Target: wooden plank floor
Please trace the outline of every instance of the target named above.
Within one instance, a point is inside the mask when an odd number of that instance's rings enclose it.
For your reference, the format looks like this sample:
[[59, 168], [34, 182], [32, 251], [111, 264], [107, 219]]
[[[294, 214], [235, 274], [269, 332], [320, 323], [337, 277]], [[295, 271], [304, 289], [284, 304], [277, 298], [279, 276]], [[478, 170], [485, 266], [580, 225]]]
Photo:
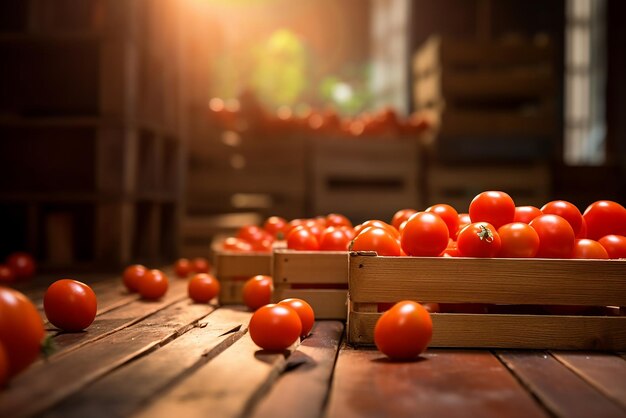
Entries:
[[[86, 332], [62, 333], [46, 325], [58, 351], [46, 360], [40, 360], [14, 379], [0, 394], [0, 417], [252, 417], [344, 418], [362, 417], [626, 417], [626, 356], [622, 353], [498, 350], [430, 349], [416, 362], [391, 362], [375, 349], [354, 349], [344, 343], [344, 323], [337, 321], [317, 321], [310, 337], [283, 353], [264, 352], [251, 341], [246, 329], [251, 315], [243, 307], [194, 304], [187, 297], [185, 280], [171, 279], [169, 292], [160, 301], [148, 302], [126, 292], [119, 277], [92, 276], [76, 277], [91, 284], [98, 297], [98, 316]], [[45, 288], [54, 278], [42, 277], [30, 283], [17, 286], [40, 307]]]

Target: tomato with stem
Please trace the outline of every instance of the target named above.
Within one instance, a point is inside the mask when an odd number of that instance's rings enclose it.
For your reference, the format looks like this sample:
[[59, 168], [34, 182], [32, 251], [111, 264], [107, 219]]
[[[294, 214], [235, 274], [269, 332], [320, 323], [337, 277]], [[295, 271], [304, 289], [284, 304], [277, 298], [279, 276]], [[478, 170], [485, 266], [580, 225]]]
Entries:
[[499, 235], [494, 226], [486, 222], [476, 222], [468, 225], [459, 232], [457, 239], [457, 247], [460, 255], [464, 257], [495, 257], [501, 249], [501, 240]]

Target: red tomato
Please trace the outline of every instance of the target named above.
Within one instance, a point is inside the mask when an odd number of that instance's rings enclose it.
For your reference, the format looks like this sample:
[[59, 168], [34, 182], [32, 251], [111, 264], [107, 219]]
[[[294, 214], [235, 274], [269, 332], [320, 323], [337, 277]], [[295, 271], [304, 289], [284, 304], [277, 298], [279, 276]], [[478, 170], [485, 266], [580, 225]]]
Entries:
[[41, 351], [41, 344], [44, 337], [44, 327], [38, 311], [31, 301], [21, 293], [13, 289], [0, 286], [0, 341], [4, 346], [8, 358], [9, 370], [9, 377], [14, 376], [26, 368], [37, 359]]
[[273, 289], [273, 282], [272, 277], [265, 275], [256, 275], [246, 281], [242, 290], [242, 294], [244, 303], [250, 310], [256, 310], [262, 306], [269, 304], [271, 301]]
[[501, 240], [494, 226], [486, 222], [476, 222], [466, 226], [459, 232], [457, 240], [457, 247], [461, 256], [466, 257], [495, 257], [500, 250], [501, 244]]
[[320, 246], [318, 240], [316, 236], [310, 229], [303, 225], [299, 225], [290, 231], [287, 237], [287, 248], [289, 249], [303, 251], [315, 251], [319, 250]]
[[466, 226], [472, 223], [468, 213], [460, 213], [458, 216], [459, 220], [459, 224], [454, 238], [456, 240], [459, 231], [463, 229]]
[[626, 208], [614, 201], [597, 201], [588, 206], [583, 215], [585, 219], [587, 228], [587, 238], [598, 240], [604, 236], [613, 234], [626, 236]]
[[626, 236], [618, 235], [608, 235], [603, 237], [598, 241], [606, 250], [608, 255], [610, 259], [626, 258]]
[[206, 273], [198, 273], [193, 276], [188, 283], [188, 295], [195, 303], [207, 303], [211, 300], [219, 295], [220, 289], [220, 283], [214, 276]]
[[253, 225], [246, 225], [239, 228], [237, 232], [236, 237], [250, 242], [254, 240], [258, 235], [263, 233], [263, 230], [259, 226]]
[[578, 234], [576, 236], [577, 239], [587, 238], [587, 228], [585, 219], [584, 217], [582, 218], [581, 227]]
[[487, 222], [494, 226], [496, 229], [505, 224], [513, 222], [515, 214], [515, 205], [513, 200], [509, 195], [504, 192], [498, 191], [487, 191], [479, 194], [472, 200], [469, 206], [469, 213], [472, 223], [481, 222]]
[[366, 228], [371, 226], [372, 227], [385, 229], [389, 233], [395, 238], [399, 240], [400, 236], [399, 232], [396, 228], [389, 224], [380, 220], [368, 220], [363, 223], [355, 227], [355, 234], [357, 235]]
[[352, 241], [352, 251], [375, 251], [380, 256], [400, 256], [401, 252], [400, 245], [397, 239], [390, 234], [386, 229], [369, 226], [362, 230]]
[[31, 277], [34, 275], [36, 268], [36, 264], [34, 258], [30, 254], [23, 252], [14, 252], [8, 256], [6, 260], [6, 264], [12, 269], [17, 279], [26, 279]]
[[330, 226], [325, 229], [322, 233], [319, 244], [321, 251], [347, 251], [351, 241], [351, 238], [346, 228], [339, 228], [334, 226]]
[[140, 282], [138, 286], [138, 293], [145, 299], [152, 300], [156, 300], [162, 297], [167, 292], [168, 286], [168, 278], [163, 272], [157, 269], [153, 269], [147, 271], [144, 277]]
[[222, 250], [230, 252], [252, 252], [252, 245], [248, 242], [242, 239], [234, 237], [227, 237], [222, 244]]
[[9, 378], [9, 362], [8, 355], [4, 346], [0, 340], [0, 391], [5, 386]]
[[287, 227], [287, 222], [284, 218], [277, 216], [268, 217], [264, 223], [263, 229], [276, 238], [280, 239], [284, 239], [286, 227]]
[[446, 224], [448, 228], [450, 238], [454, 238], [457, 234], [459, 226], [459, 215], [457, 211], [452, 206], [445, 204], [437, 204], [430, 207], [426, 209], [426, 212], [434, 213], [440, 216], [441, 218]]
[[521, 222], [514, 222], [502, 226], [497, 230], [501, 240], [501, 247], [497, 257], [514, 258], [530, 258], [535, 257], [539, 248], [540, 241], [537, 232], [528, 224]]
[[448, 228], [444, 220], [438, 215], [434, 213], [424, 212], [418, 212], [410, 217], [405, 225], [401, 239], [401, 245], [404, 252], [410, 256], [438, 256], [447, 248], [449, 240], [449, 233]]
[[573, 204], [569, 202], [561, 200], [557, 200], [546, 203], [541, 209], [541, 212], [545, 214], [552, 214], [561, 216], [571, 225], [575, 235], [579, 234], [582, 224], [582, 215], [577, 207]]
[[2, 283], [11, 282], [15, 280], [15, 274], [12, 269], [8, 266], [3, 264], [4, 265], [0, 265], [0, 283]]
[[515, 209], [515, 213], [513, 222], [522, 222], [527, 224], [531, 221], [536, 217], [542, 214], [542, 211], [538, 208], [534, 206], [517, 206]]
[[191, 261], [191, 271], [195, 273], [209, 273], [211, 265], [210, 264], [206, 258], [202, 257], [197, 257], [192, 260]]
[[324, 218], [318, 218], [314, 219], [309, 219], [305, 221], [304, 226], [317, 238], [319, 243], [319, 237], [320, 239], [322, 233], [325, 228], [325, 223]]
[[410, 218], [413, 214], [417, 213], [417, 210], [408, 208], [407, 209], [403, 209], [399, 210], [394, 214], [392, 219], [391, 221], [391, 225], [395, 227], [397, 230], [401, 230], [400, 229], [401, 224]]
[[185, 278], [190, 274], [192, 270], [192, 266], [188, 258], [181, 258], [176, 261], [176, 262], [174, 266], [174, 271], [177, 276], [181, 278]]
[[89, 286], [81, 282], [70, 279], [61, 279], [51, 284], [45, 292], [43, 304], [45, 313], [48, 320], [51, 324], [65, 331], [76, 332], [83, 330], [90, 326], [95, 318], [97, 311], [97, 299], [95, 294]]
[[131, 265], [124, 270], [123, 275], [123, 282], [129, 292], [137, 292], [139, 284], [143, 279], [147, 273], [147, 269], [142, 265]]
[[569, 258], [572, 252], [574, 245], [575, 236], [571, 225], [563, 218], [557, 215], [545, 214], [537, 217], [531, 221], [529, 225], [534, 228], [539, 236], [540, 242], [539, 249], [536, 256], [542, 258]]
[[352, 222], [345, 216], [341, 214], [331, 213], [326, 216], [325, 221], [325, 225], [326, 227], [335, 226], [344, 226], [352, 228]]
[[594, 240], [586, 239], [576, 239], [574, 245], [571, 256], [571, 258], [578, 259], [608, 259], [609, 257], [608, 253], [604, 247], [598, 242]]
[[300, 318], [295, 310], [290, 307], [285, 305], [270, 304], [260, 307], [251, 317], [248, 329], [251, 339], [260, 347], [266, 350], [279, 351], [283, 350], [287, 348], [297, 341], [302, 332], [302, 324]]
[[417, 358], [426, 348], [432, 337], [432, 321], [428, 312], [423, 306], [418, 303], [411, 301], [401, 301], [381, 315], [375, 326], [374, 335], [374, 340], [377, 347], [381, 352], [390, 358], [396, 360], [409, 360]]
[[313, 310], [309, 303], [301, 299], [295, 298], [290, 298], [282, 300], [277, 305], [286, 305], [292, 308], [298, 315], [301, 321], [302, 326], [301, 337], [305, 338], [309, 334], [313, 327], [315, 319], [314, 311]]

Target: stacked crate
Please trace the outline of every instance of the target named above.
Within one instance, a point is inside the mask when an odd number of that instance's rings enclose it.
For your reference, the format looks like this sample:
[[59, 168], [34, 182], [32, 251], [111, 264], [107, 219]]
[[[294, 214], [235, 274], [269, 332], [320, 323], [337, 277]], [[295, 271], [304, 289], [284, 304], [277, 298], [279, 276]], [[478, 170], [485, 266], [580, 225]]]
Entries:
[[2, 254], [19, 249], [34, 253], [43, 268], [119, 266], [134, 260], [148, 263], [169, 260], [176, 256], [184, 148], [181, 139], [178, 43], [182, 26], [180, 9], [175, 2], [98, 0], [74, 1], [29, 0], [3, 2], [2, 10], [15, 16], [14, 20], [3, 22], [0, 28], [0, 52], [5, 62], [0, 71], [0, 150], [3, 162], [0, 166], [0, 219], [6, 232], [0, 250]]
[[[426, 184], [430, 203], [452, 202], [460, 210], [465, 210], [470, 199], [478, 192], [488, 189], [512, 190], [515, 197], [526, 204], [540, 204], [549, 196], [551, 185], [549, 161], [555, 154], [559, 132], [559, 122], [557, 101], [558, 81], [555, 71], [554, 49], [548, 40], [503, 42], [447, 39], [435, 36], [428, 39], [415, 55], [413, 63], [414, 79], [414, 103], [417, 111], [428, 111], [436, 115], [438, 130]], [[455, 175], [441, 175], [447, 172]]]

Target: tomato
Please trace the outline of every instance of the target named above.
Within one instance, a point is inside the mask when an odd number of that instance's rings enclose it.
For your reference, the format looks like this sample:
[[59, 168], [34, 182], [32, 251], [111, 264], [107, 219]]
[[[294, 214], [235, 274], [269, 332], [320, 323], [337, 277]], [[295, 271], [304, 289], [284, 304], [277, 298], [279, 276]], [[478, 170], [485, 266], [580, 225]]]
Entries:
[[459, 224], [454, 238], [456, 241], [458, 234], [458, 232], [466, 226], [472, 223], [468, 213], [460, 213], [458, 216], [459, 220]]
[[168, 278], [163, 272], [157, 269], [153, 269], [147, 271], [143, 279], [139, 282], [138, 289], [139, 294], [145, 299], [152, 300], [156, 300], [162, 297], [167, 292], [168, 286]]
[[90, 326], [95, 318], [97, 311], [97, 299], [95, 293], [89, 286], [82, 282], [70, 279], [62, 279], [56, 281], [49, 286], [45, 293], [43, 303], [46, 316], [49, 322], [53, 325], [65, 331], [76, 332], [83, 330]]
[[536, 217], [542, 214], [542, 211], [538, 208], [534, 206], [517, 206], [515, 209], [515, 213], [514, 217], [513, 222], [518, 222], [529, 223]]
[[129, 266], [124, 270], [123, 275], [123, 282], [129, 292], [137, 292], [139, 284], [143, 279], [146, 275], [147, 271], [146, 267], [137, 264]]
[[277, 216], [272, 216], [267, 218], [263, 225], [263, 229], [274, 237], [280, 239], [284, 239], [286, 227], [287, 227], [287, 222], [284, 218]]
[[565, 219], [557, 215], [547, 214], [543, 214], [532, 220], [529, 225], [534, 228], [539, 236], [540, 242], [539, 249], [536, 256], [542, 258], [569, 258], [573, 249], [575, 237], [572, 227]]
[[305, 227], [319, 240], [323, 231], [325, 228], [325, 223], [324, 218], [316, 218], [314, 219], [307, 219], [304, 224]]
[[219, 295], [220, 289], [220, 283], [214, 276], [206, 273], [198, 273], [193, 276], [188, 283], [188, 295], [194, 302], [201, 303], [207, 303], [211, 300]]
[[315, 319], [314, 311], [313, 310], [309, 303], [301, 299], [295, 298], [290, 298], [282, 300], [277, 305], [285, 305], [291, 307], [298, 315], [301, 321], [302, 326], [301, 337], [305, 337], [309, 334], [313, 327]]
[[486, 222], [476, 222], [468, 225], [459, 232], [457, 240], [457, 247], [461, 256], [466, 257], [495, 257], [501, 249], [501, 240], [494, 226]]
[[416, 302], [410, 301], [401, 301], [396, 304], [390, 309], [383, 313], [376, 323], [374, 333], [374, 340], [377, 347], [381, 352], [390, 358], [396, 360], [409, 360], [414, 359], [420, 355], [426, 348], [432, 337], [432, 321], [428, 312], [423, 306]]
[[575, 235], [579, 234], [582, 224], [582, 215], [577, 207], [572, 203], [562, 200], [557, 200], [546, 203], [541, 209], [541, 212], [545, 214], [552, 214], [561, 216], [571, 225]]
[[421, 303], [421, 304], [427, 312], [432, 313], [436, 313], [441, 312], [441, 309], [439, 303]]
[[339, 228], [334, 226], [330, 226], [325, 229], [321, 236], [319, 244], [319, 250], [326, 251], [347, 251], [351, 241], [351, 238], [346, 228]]
[[5, 265], [0, 265], [0, 283], [5, 282], [10, 282], [14, 281], [16, 277], [14, 272], [9, 266]]
[[248, 329], [251, 339], [260, 347], [266, 350], [279, 351], [284, 350], [297, 341], [302, 332], [302, 324], [300, 318], [295, 310], [285, 305], [269, 304], [259, 308], [251, 317]]
[[389, 233], [395, 238], [399, 240], [400, 236], [399, 231], [391, 225], [383, 221], [379, 220], [368, 220], [363, 223], [355, 227], [355, 234], [357, 235], [366, 228], [371, 226], [372, 227], [385, 229]]
[[606, 250], [608, 255], [610, 259], [626, 258], [626, 236], [618, 235], [608, 235], [603, 237], [598, 241]]
[[24, 295], [16, 290], [0, 286], [0, 341], [4, 346], [8, 358], [9, 370], [9, 377], [14, 376], [26, 368], [39, 357], [41, 349], [41, 344], [44, 337], [44, 327], [38, 311], [31, 301]]
[[235, 252], [252, 252], [252, 246], [249, 242], [239, 238], [233, 237], [228, 237], [223, 241], [222, 246], [222, 251]]
[[305, 251], [315, 251], [319, 250], [320, 246], [318, 240], [316, 236], [310, 229], [303, 225], [299, 225], [290, 231], [287, 237], [287, 248], [289, 249]]
[[396, 229], [400, 230], [400, 225], [407, 220], [414, 214], [417, 213], [417, 210], [408, 208], [406, 209], [402, 209], [397, 211], [393, 216], [391, 221], [391, 225], [395, 227]]
[[272, 277], [264, 275], [256, 275], [246, 281], [242, 290], [243, 301], [248, 308], [253, 311], [271, 302], [273, 287], [273, 282]]
[[581, 227], [578, 234], [577, 233], [576, 238], [582, 239], [583, 238], [587, 238], [587, 228], [585, 219], [584, 217], [582, 218]]
[[448, 228], [450, 238], [454, 238], [457, 234], [459, 226], [459, 216], [457, 211], [452, 206], [445, 204], [437, 204], [430, 207], [426, 209], [426, 212], [438, 214], [446, 224]]
[[177, 276], [181, 278], [186, 278], [190, 274], [192, 270], [192, 266], [190, 260], [186, 258], [181, 258], [176, 261], [176, 262], [174, 266], [174, 271]]
[[328, 214], [325, 218], [325, 225], [326, 227], [333, 226], [346, 226], [352, 228], [352, 222], [345, 216], [341, 214], [331, 213], [332, 214]]
[[540, 242], [537, 232], [528, 224], [521, 222], [513, 222], [502, 226], [497, 230], [501, 240], [501, 247], [498, 253], [498, 257], [513, 258], [534, 258], [538, 251]]
[[401, 249], [398, 240], [385, 229], [370, 226], [362, 230], [352, 241], [352, 251], [375, 251], [380, 256], [401, 256]]
[[9, 378], [9, 362], [8, 355], [4, 346], [0, 340], [0, 391], [5, 386]]
[[34, 275], [36, 268], [36, 264], [34, 258], [30, 254], [23, 252], [14, 252], [8, 256], [6, 260], [6, 264], [12, 269], [17, 279], [26, 279], [31, 277]]
[[608, 253], [604, 247], [598, 242], [594, 240], [588, 239], [576, 239], [574, 245], [571, 255], [571, 258], [580, 259], [608, 259], [609, 257]]
[[236, 234], [236, 237], [250, 242], [254, 240], [258, 235], [263, 233], [263, 230], [259, 226], [253, 225], [246, 225], [241, 227], [240, 227]]
[[604, 236], [613, 234], [626, 236], [626, 208], [614, 201], [597, 201], [588, 206], [582, 215], [585, 219], [587, 228], [587, 238], [598, 240]]
[[438, 256], [447, 248], [449, 240], [449, 233], [448, 228], [444, 220], [438, 215], [434, 213], [424, 212], [418, 212], [410, 217], [405, 225], [401, 239], [401, 245], [404, 252], [410, 256]]
[[211, 266], [209, 262], [206, 258], [202, 257], [197, 257], [192, 260], [191, 261], [191, 271], [195, 273], [209, 273]]
[[513, 200], [507, 193], [499, 191], [487, 191], [479, 194], [472, 200], [469, 206], [469, 212], [470, 218], [473, 223], [478, 222], [486, 222], [492, 225], [496, 229], [505, 224], [513, 222], [515, 214], [515, 204]]

